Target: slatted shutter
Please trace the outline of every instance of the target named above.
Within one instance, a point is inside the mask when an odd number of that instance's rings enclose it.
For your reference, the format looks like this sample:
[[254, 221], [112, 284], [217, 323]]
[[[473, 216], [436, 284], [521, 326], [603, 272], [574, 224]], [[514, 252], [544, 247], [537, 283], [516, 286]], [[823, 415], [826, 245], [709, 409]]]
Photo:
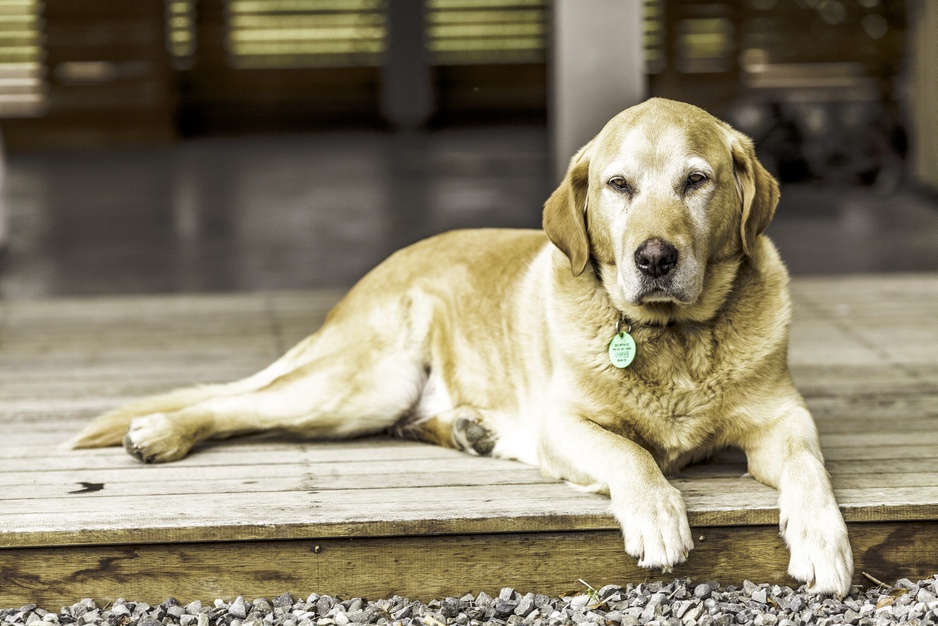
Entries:
[[472, 63], [541, 63], [545, 61], [548, 17], [548, 12], [545, 0], [427, 0], [427, 39], [431, 62], [438, 65]]
[[167, 48], [173, 60], [174, 67], [179, 70], [191, 69], [197, 49], [196, 0], [166, 0], [166, 16], [165, 27]]
[[292, 68], [313, 67], [380, 66], [385, 46], [386, 30], [383, 0], [226, 0], [227, 39], [226, 44], [231, 63], [238, 68]]
[[40, 0], [0, 0], [0, 118], [36, 115], [45, 109], [47, 86], [44, 67], [42, 4]]

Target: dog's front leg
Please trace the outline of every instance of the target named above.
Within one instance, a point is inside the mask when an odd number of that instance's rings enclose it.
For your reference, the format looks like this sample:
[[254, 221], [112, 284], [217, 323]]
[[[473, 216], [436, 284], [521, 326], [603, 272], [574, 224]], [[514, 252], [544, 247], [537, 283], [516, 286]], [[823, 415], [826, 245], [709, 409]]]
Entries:
[[794, 396], [772, 407], [772, 413], [778, 416], [770, 426], [758, 430], [744, 444], [750, 473], [758, 480], [779, 490], [780, 529], [791, 553], [788, 571], [791, 576], [807, 583], [812, 592], [843, 595], [849, 594], [853, 571], [853, 558], [844, 520], [835, 498], [829, 475], [825, 468], [816, 427], [810, 414], [797, 392]]
[[675, 565], [685, 561], [689, 550], [694, 548], [683, 499], [679, 491], [668, 483], [650, 453], [634, 442], [607, 430], [568, 405], [565, 409], [555, 408], [541, 434], [539, 456], [541, 467], [545, 474], [565, 479], [598, 491], [608, 491], [611, 498], [611, 510], [622, 528], [626, 553], [638, 559], [639, 566], [669, 571]]

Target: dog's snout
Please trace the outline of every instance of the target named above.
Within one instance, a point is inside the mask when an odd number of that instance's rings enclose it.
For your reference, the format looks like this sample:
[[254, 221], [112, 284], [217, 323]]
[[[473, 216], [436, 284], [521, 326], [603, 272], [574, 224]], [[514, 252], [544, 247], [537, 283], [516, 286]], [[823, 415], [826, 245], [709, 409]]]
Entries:
[[642, 243], [635, 252], [635, 264], [640, 271], [647, 276], [654, 278], [659, 278], [667, 275], [673, 270], [677, 263], [679, 254], [677, 248], [668, 242], [657, 238], [651, 238]]

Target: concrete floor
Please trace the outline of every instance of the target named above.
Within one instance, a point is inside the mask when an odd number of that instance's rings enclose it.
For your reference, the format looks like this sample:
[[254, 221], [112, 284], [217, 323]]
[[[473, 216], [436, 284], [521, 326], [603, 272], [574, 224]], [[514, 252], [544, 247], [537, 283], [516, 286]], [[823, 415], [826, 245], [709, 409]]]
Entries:
[[[348, 133], [193, 140], [155, 149], [74, 154], [21, 154], [8, 157], [7, 197], [10, 214], [10, 246], [0, 264], [0, 298], [17, 298], [74, 295], [346, 287], [397, 248], [437, 232], [472, 226], [539, 227], [541, 206], [552, 189], [547, 134], [542, 128], [453, 130], [417, 136], [370, 133]], [[906, 191], [882, 197], [869, 188], [834, 188], [800, 185], [783, 187], [782, 203], [769, 231], [794, 274], [814, 274], [938, 270], [938, 200]]]

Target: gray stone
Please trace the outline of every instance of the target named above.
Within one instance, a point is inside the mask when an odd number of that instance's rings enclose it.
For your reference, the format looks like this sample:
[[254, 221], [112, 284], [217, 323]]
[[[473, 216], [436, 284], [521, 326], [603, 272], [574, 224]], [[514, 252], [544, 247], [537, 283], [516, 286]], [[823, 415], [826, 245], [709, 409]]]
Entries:
[[273, 606], [279, 608], [285, 608], [292, 607], [294, 602], [292, 597], [289, 593], [285, 592], [273, 600]]
[[514, 593], [514, 589], [507, 587], [502, 588], [498, 597], [503, 600], [512, 600]]
[[236, 618], [243, 620], [247, 615], [247, 608], [244, 600], [242, 596], [238, 596], [228, 607], [228, 614]]
[[672, 612], [675, 618], [681, 619], [690, 607], [691, 607], [692, 603], [688, 601], [675, 601], [672, 606]]
[[505, 616], [512, 614], [519, 604], [517, 600], [502, 598], [501, 595], [495, 601], [494, 607], [497, 614]]
[[448, 618], [454, 618], [459, 614], [460, 606], [460, 601], [453, 597], [446, 597], [441, 602], [440, 611], [443, 617]]
[[485, 609], [489, 608], [494, 606], [494, 601], [492, 597], [487, 594], [484, 591], [479, 593], [475, 600], [476, 606]]
[[763, 605], [767, 605], [767, 593], [766, 589], [761, 589], [761, 588], [751, 592], [750, 596], [753, 601]]
[[413, 604], [407, 604], [402, 608], [391, 614], [394, 620], [403, 620], [412, 617], [413, 613]]
[[514, 610], [514, 614], [523, 617], [529, 616], [535, 609], [534, 599], [533, 595], [529, 594], [521, 598]]
[[180, 626], [195, 626], [198, 621], [198, 616], [190, 614], [185, 614], [180, 617]]
[[598, 597], [602, 600], [606, 600], [607, 599], [614, 594], [620, 592], [622, 588], [618, 585], [611, 585], [606, 585], [600, 588], [597, 593]]
[[682, 618], [682, 621], [686, 624], [692, 622], [696, 622], [704, 612], [704, 606], [701, 604], [690, 606]]
[[656, 617], [661, 616], [662, 612], [660, 605], [661, 604], [649, 602], [644, 608], [643, 612], [641, 614], [641, 619], [643, 622], [647, 622]]
[[575, 596], [570, 599], [570, 605], [576, 607], [580, 607], [585, 606], [590, 603], [591, 599], [590, 595], [584, 594], [580, 594]]
[[186, 613], [192, 615], [196, 615], [202, 611], [203, 605], [200, 600], [196, 600], [186, 605], [185, 609]]
[[793, 613], [797, 613], [803, 610], [805, 606], [804, 599], [800, 596], [795, 596], [789, 604], [789, 610]]
[[704, 583], [696, 586], [694, 590], [694, 596], [700, 599], [705, 599], [710, 598], [712, 593], [712, 589], [709, 584]]

